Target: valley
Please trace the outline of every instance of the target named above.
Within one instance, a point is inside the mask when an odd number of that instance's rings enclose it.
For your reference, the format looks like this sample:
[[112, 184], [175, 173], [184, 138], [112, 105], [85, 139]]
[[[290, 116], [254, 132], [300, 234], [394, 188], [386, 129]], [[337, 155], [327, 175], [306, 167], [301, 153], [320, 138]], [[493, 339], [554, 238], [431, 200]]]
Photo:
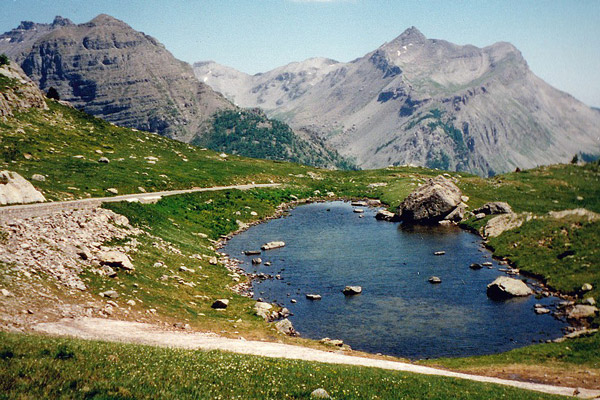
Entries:
[[[1, 192], [0, 230], [0, 389], [7, 398], [310, 398], [322, 387], [334, 398], [559, 398], [563, 396], [597, 397], [600, 392], [600, 316], [595, 304], [600, 297], [600, 163], [591, 156], [600, 153], [597, 137], [600, 114], [535, 77], [516, 48], [504, 42], [480, 49], [427, 38], [414, 28], [350, 64], [315, 58], [252, 77], [209, 62], [190, 66], [175, 59], [157, 40], [103, 14], [82, 25], [57, 17], [52, 24], [26, 23], [1, 37], [0, 50], [16, 60], [0, 66], [0, 169], [5, 172], [0, 188], [5, 191], [19, 173], [47, 202], [25, 206], [6, 205], [13, 193]], [[348, 322], [327, 342], [316, 335], [291, 335], [287, 289], [257, 302], [261, 285], [283, 284], [312, 260], [266, 258], [252, 270], [252, 258], [239, 254], [272, 240], [287, 240], [287, 250], [297, 246], [286, 237], [260, 237], [253, 248], [235, 243], [256, 230], [272, 231], [270, 223], [302, 224], [294, 216], [307, 210], [315, 226], [330, 233], [304, 232], [305, 237], [343, 260], [347, 252], [333, 238], [343, 224], [320, 215], [340, 209], [355, 239], [337, 239], [344, 244], [364, 244], [364, 231], [381, 227], [395, 238], [411, 224], [374, 220], [378, 210], [388, 210], [387, 219], [402, 219], [406, 199], [435, 184], [455, 187], [457, 202], [421, 229], [415, 226], [412, 237], [428, 240], [428, 247], [412, 241], [404, 251], [415, 252], [409, 273], [420, 278], [402, 277], [399, 292], [405, 296], [417, 284], [425, 291], [439, 290], [472, 274], [483, 276], [471, 298], [489, 305], [487, 321], [477, 333], [464, 322], [465, 336], [477, 335], [477, 350], [496, 340], [495, 350], [454, 353], [450, 337], [446, 353], [397, 352], [362, 346], [352, 349], [342, 335], [357, 322]], [[495, 311], [522, 299], [521, 319], [544, 318], [552, 327], [534, 338], [540, 343], [509, 344], [514, 337], [494, 330]], [[484, 287], [499, 275], [529, 282], [530, 297], [495, 304]], [[355, 282], [331, 282], [334, 260], [328, 275], [303, 276], [307, 281], [294, 287], [298, 302], [310, 306], [311, 283], [321, 282], [320, 294], [346, 300], [340, 289]], [[436, 347], [433, 320], [435, 313], [424, 318], [421, 337], [433, 333], [429, 347]], [[449, 236], [453, 231], [465, 244], [440, 253]], [[372, 234], [370, 239], [393, 250], [401, 244]], [[508, 203], [509, 212], [482, 212], [498, 202]], [[411, 316], [396, 298], [388, 312]], [[492, 263], [490, 270], [475, 271], [469, 263]], [[61, 100], [45, 97], [48, 88], [57, 87]], [[228, 345], [191, 345], [205, 339]], [[369, 256], [355, 276], [368, 273]], [[432, 209], [451, 196], [442, 191]], [[431, 304], [444, 308], [449, 294]], [[435, 274], [442, 276], [439, 285], [426, 280]], [[336, 305], [320, 317], [335, 317]], [[534, 315], [546, 306], [553, 315]], [[360, 295], [367, 299], [375, 283]], [[375, 305], [360, 312], [375, 314]], [[456, 320], [475, 317], [468, 311]], [[277, 265], [263, 270], [265, 260]], [[299, 225], [288, 230], [300, 234]], [[454, 269], [465, 270], [453, 278]]]

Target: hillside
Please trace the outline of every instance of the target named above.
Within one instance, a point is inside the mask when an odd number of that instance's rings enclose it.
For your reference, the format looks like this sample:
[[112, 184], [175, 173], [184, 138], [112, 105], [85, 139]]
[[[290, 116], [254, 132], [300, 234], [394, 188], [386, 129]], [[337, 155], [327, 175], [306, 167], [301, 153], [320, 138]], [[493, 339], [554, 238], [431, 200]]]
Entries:
[[[197, 81], [190, 66], [178, 60], [155, 39], [133, 29], [125, 23], [107, 15], [101, 15], [86, 23], [77, 25], [62, 17], [57, 17], [52, 24], [23, 23], [15, 29], [0, 36], [0, 53], [5, 53], [19, 64], [30, 78], [44, 91], [55, 88], [62, 99], [69, 102], [79, 109], [118, 125], [156, 133], [185, 142], [201, 142], [206, 147], [227, 151], [227, 147], [213, 141], [215, 129], [213, 125], [216, 112], [230, 111], [229, 123], [237, 126], [237, 131], [248, 138], [253, 132], [243, 132], [244, 121], [237, 121], [237, 107], [203, 83]], [[280, 130], [274, 130], [267, 116], [261, 115], [261, 123], [266, 126], [262, 135], [255, 135], [248, 146], [229, 147], [238, 154], [261, 158], [290, 160], [329, 168], [350, 166], [334, 151], [324, 146], [322, 142], [307, 136], [300, 136], [279, 122]], [[272, 142], [283, 130], [285, 138], [280, 138], [276, 157], [271, 150]], [[207, 132], [212, 138], [202, 138]]]
[[[1, 168], [16, 171], [28, 179], [39, 173], [44, 179], [31, 181], [50, 200], [108, 196], [110, 187], [120, 194], [247, 182], [279, 182], [285, 184], [277, 189], [231, 190], [165, 197], [153, 204], [134, 202], [111, 203], [97, 210], [67, 211], [40, 218], [18, 218], [0, 222], [0, 289], [4, 289], [0, 297], [0, 331], [28, 332], [35, 323], [89, 317], [147, 322], [157, 329], [207, 332], [219, 336], [290, 343], [332, 351], [327, 345], [282, 334], [255, 313], [255, 300], [242, 294], [250, 278], [239, 271], [236, 262], [218, 251], [218, 241], [239, 229], [282, 212], [281, 203], [301, 204], [303, 199], [318, 200], [334, 198], [378, 198], [394, 209], [409, 192], [440, 171], [416, 167], [395, 167], [364, 171], [332, 171], [288, 163], [227, 156], [136, 129], [118, 127], [53, 100], [43, 99], [41, 93], [13, 67], [0, 68], [0, 79], [11, 113], [0, 118]], [[64, 396], [149, 397], [240, 396], [263, 393], [265, 374], [278, 382], [271, 394], [276, 399], [291, 391], [304, 398], [319, 384], [342, 397], [360, 388], [357, 398], [376, 390], [393, 399], [403, 392], [409, 397], [425, 396], [479, 398], [507, 396], [528, 398], [530, 393], [489, 385], [369, 369], [325, 366], [318, 364], [209, 352], [192, 352], [0, 332], [0, 385], [9, 396], [54, 397], [60, 393]], [[598, 264], [598, 222], [573, 215], [556, 219], [547, 212], [581, 207], [600, 213], [600, 167], [595, 164], [546, 167], [484, 179], [461, 173], [453, 173], [473, 209], [490, 200], [508, 200], [516, 212], [533, 214], [518, 230], [509, 231], [490, 242], [498, 254], [513, 260], [522, 271], [539, 275], [555, 289], [578, 296], [582, 282], [590, 282], [594, 288], [585, 295], [599, 298], [600, 276], [591, 266]], [[501, 375], [507, 361], [514, 368], [544, 370], [536, 379], [545, 382], [564, 380], [586, 387], [598, 387], [598, 356], [588, 349], [598, 347], [598, 334], [566, 343], [527, 347], [515, 355], [491, 356], [470, 360], [466, 367], [487, 368], [486, 374]], [[109, 250], [127, 254], [135, 270], [103, 270], [99, 256]], [[197, 371], [196, 361], [216, 375], [202, 374], [204, 382], [188, 378], [189, 371]], [[212, 309], [214, 299], [229, 299], [227, 310]], [[465, 221], [475, 229], [488, 219]], [[568, 248], [574, 254], [558, 258]], [[515, 248], [515, 234], [523, 245]], [[444, 361], [457, 369], [455, 360]], [[187, 389], [191, 381], [198, 390]], [[357, 352], [334, 349], [352, 355]]]
[[213, 62], [196, 63], [193, 70], [198, 78], [242, 107], [262, 107], [269, 116], [288, 122], [295, 130], [302, 128], [312, 132], [362, 168], [379, 168], [389, 165], [413, 164], [435, 168], [474, 172], [484, 176], [551, 163], [567, 162], [577, 153], [600, 155], [599, 129], [600, 115], [568, 94], [556, 90], [533, 74], [519, 51], [509, 43], [498, 43], [482, 48], [469, 45], [460, 46], [443, 40], [428, 39], [413, 26], [390, 42], [356, 60], [346, 63], [320, 58], [289, 64], [267, 72], [250, 76]]

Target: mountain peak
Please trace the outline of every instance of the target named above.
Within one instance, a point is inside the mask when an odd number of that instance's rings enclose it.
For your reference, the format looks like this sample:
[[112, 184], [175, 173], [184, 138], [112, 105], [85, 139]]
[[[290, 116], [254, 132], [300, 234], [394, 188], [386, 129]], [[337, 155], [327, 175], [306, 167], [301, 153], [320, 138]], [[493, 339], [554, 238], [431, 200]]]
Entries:
[[397, 41], [405, 43], [420, 43], [426, 41], [427, 39], [415, 26], [411, 26], [411, 27], [405, 30], [401, 35], [397, 37], [394, 41]]
[[74, 25], [74, 24], [70, 19], [62, 17], [63, 16], [56, 16], [53, 22], [52, 23], [52, 27]]
[[126, 25], [124, 22], [118, 19], [107, 14], [100, 14], [90, 21], [90, 23], [97, 25], [104, 25], [113, 24]]

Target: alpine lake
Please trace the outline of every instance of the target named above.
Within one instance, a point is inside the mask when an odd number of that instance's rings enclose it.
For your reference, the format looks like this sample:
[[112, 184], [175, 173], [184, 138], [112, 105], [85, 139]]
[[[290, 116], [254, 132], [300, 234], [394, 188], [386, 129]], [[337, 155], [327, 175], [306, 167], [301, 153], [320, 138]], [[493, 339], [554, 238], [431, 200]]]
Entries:
[[[376, 208], [353, 207], [349, 202], [336, 201], [303, 205], [291, 210], [288, 215], [252, 227], [229, 240], [222, 251], [242, 262], [241, 266], [247, 273], [265, 273], [275, 278], [253, 281], [254, 298], [287, 307], [293, 315], [288, 317], [302, 337], [340, 339], [356, 350], [414, 359], [467, 356], [496, 353], [562, 336], [561, 330], [568, 324], [548, 314], [538, 316], [534, 311], [535, 303], [554, 310], [560, 298], [531, 296], [500, 301], [489, 299], [486, 293], [487, 285], [506, 272], [499, 270], [507, 268], [493, 259], [479, 237], [454, 226], [405, 226], [401, 224], [375, 220]], [[264, 251], [259, 255], [245, 256], [244, 251], [260, 249], [261, 245], [273, 241], [285, 241], [285, 247]], [[363, 291], [360, 295], [346, 296], [341, 292], [346, 285], [362, 286]], [[469, 269], [472, 263], [492, 263], [477, 270]], [[305, 294], [320, 294], [321, 300], [308, 300]], [[441, 283], [433, 284], [428, 281], [431, 276], [440, 277]], [[262, 258], [262, 264], [252, 265], [252, 258]], [[354, 212], [356, 208], [363, 208], [363, 213]]]

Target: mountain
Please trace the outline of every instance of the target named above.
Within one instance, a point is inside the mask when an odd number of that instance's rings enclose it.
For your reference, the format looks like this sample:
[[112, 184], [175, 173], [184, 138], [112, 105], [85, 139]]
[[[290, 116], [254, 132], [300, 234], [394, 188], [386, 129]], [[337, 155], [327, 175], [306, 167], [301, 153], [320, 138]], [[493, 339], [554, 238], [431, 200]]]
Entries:
[[251, 76], [213, 62], [194, 63], [194, 71], [199, 80], [209, 85], [240, 106], [264, 108], [268, 116], [286, 121], [296, 130], [303, 129], [318, 137], [363, 168], [376, 168], [389, 165], [414, 164], [437, 168], [467, 171], [487, 175], [549, 163], [567, 162], [578, 152], [600, 154], [600, 114], [571, 96], [552, 87], [533, 74], [519, 51], [512, 44], [501, 42], [481, 49], [470, 45], [460, 46], [443, 40], [429, 39], [412, 26], [395, 39], [362, 57], [347, 63], [321, 58], [310, 59]]
[[176, 59], [156, 39], [135, 30], [123, 22], [107, 15], [100, 15], [89, 22], [77, 25], [58, 16], [52, 24], [22, 23], [17, 29], [0, 36], [0, 50], [19, 63], [25, 72], [46, 92], [51, 86], [57, 89], [61, 97], [89, 113], [120, 125], [146, 130], [184, 141], [189, 141], [204, 129], [210, 126], [210, 118], [216, 111], [235, 108], [230, 102], [207, 86], [197, 81], [190, 66]]
[[[333, 150], [324, 147], [322, 141], [301, 132], [293, 132], [281, 122], [276, 122], [277, 130], [264, 114], [254, 114], [255, 125], [260, 125], [260, 135], [236, 107], [224, 97], [196, 79], [191, 66], [174, 58], [157, 40], [133, 29], [125, 23], [107, 15], [100, 15], [89, 22], [77, 25], [65, 18], [57, 17], [50, 25], [24, 21], [15, 29], [0, 36], [0, 53], [5, 53], [20, 64], [24, 71], [45, 91], [52, 87], [57, 90], [61, 98], [88, 113], [119, 125], [157, 133], [180, 141], [199, 143], [208, 148], [223, 151], [232, 150], [238, 154], [263, 158], [283, 159], [308, 163], [315, 166], [349, 168], [349, 164]], [[246, 130], [238, 128], [224, 136], [216, 133], [215, 125], [227, 110], [229, 125], [246, 126]], [[240, 145], [224, 144], [224, 139], [232, 140]], [[276, 137], [283, 133], [285, 137]]]

